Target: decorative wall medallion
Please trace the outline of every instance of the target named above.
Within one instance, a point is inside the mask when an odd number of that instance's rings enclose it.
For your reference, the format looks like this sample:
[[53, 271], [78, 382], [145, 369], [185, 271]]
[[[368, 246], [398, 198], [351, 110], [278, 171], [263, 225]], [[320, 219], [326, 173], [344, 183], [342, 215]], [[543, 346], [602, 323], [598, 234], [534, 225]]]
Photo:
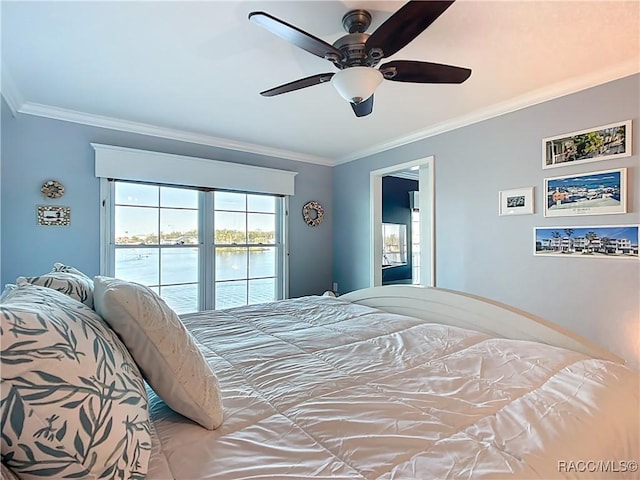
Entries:
[[316, 226], [322, 223], [324, 215], [324, 209], [318, 202], [314, 201], [310, 201], [304, 205], [302, 213], [305, 222], [310, 226]]
[[54, 180], [49, 180], [44, 183], [41, 188], [41, 192], [47, 197], [52, 199], [59, 198], [64, 194], [65, 189], [63, 185], [59, 182]]
[[70, 223], [70, 207], [60, 206], [38, 205], [37, 208], [37, 221], [38, 225], [51, 226], [68, 226]]

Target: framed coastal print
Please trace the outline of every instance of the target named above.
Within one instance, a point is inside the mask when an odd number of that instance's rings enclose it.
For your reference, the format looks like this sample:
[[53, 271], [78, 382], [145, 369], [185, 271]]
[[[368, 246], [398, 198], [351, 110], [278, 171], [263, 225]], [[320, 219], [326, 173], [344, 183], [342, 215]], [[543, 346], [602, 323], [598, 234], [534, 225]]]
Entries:
[[627, 212], [627, 168], [614, 169], [546, 178], [544, 182], [544, 189], [546, 198], [544, 204], [544, 217], [611, 214], [621, 214]]
[[534, 213], [533, 200], [533, 193], [534, 187], [523, 188], [501, 191], [499, 193], [499, 215], [513, 215], [530, 214]]
[[638, 259], [638, 225], [617, 225], [613, 226], [602, 225], [598, 226], [534, 227], [534, 256], [556, 256], [586, 258]]
[[631, 140], [632, 136], [632, 120], [618, 122], [543, 139], [542, 144], [543, 149], [542, 168], [545, 169], [631, 156], [632, 152]]

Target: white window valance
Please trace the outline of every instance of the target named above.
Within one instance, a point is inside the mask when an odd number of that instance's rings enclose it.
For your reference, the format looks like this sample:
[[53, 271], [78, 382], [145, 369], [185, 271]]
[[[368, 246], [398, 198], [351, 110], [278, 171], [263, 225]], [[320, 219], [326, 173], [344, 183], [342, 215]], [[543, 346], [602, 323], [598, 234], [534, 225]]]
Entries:
[[91, 143], [95, 151], [95, 177], [176, 185], [214, 188], [280, 195], [294, 195], [294, 179], [297, 172], [288, 171], [178, 155], [114, 146]]

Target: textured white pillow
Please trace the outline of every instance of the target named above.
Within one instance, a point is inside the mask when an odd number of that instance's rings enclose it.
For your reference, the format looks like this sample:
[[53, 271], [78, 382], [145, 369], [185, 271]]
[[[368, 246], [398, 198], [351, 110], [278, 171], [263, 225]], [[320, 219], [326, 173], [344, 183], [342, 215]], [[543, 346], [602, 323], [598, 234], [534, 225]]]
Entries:
[[175, 312], [156, 294], [146, 286], [118, 279], [96, 276], [94, 280], [94, 308], [118, 334], [128, 348], [149, 384], [170, 408], [208, 429], [214, 429], [222, 425], [223, 411], [218, 379]]

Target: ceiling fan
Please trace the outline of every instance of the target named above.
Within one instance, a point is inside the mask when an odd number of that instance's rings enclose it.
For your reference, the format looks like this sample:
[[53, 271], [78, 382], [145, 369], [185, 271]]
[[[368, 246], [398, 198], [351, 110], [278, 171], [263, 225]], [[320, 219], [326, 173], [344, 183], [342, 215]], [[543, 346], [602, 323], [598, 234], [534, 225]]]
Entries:
[[331, 81], [341, 96], [350, 102], [355, 115], [359, 117], [371, 114], [373, 109], [373, 93], [383, 79], [399, 82], [426, 83], [445, 83], [460, 84], [471, 76], [471, 69], [427, 62], [404, 60], [389, 61], [375, 68], [382, 59], [393, 55], [413, 40], [439, 17], [456, 0], [446, 1], [410, 1], [393, 14], [371, 34], [365, 33], [371, 22], [371, 14], [366, 10], [358, 9], [347, 12], [342, 19], [342, 24], [348, 34], [338, 39], [332, 45], [292, 25], [261, 11], [249, 13], [249, 20], [298, 47], [319, 57], [330, 61], [340, 70], [336, 73], [323, 73], [304, 78], [260, 92], [262, 96], [270, 97]]

